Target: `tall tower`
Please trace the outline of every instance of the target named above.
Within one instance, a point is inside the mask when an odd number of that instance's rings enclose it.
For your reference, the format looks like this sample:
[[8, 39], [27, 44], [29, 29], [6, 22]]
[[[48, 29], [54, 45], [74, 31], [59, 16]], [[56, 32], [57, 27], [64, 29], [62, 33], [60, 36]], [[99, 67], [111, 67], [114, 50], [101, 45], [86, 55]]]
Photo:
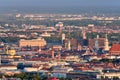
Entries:
[[105, 42], [104, 43], [105, 47], [104, 45], [104, 50], [107, 51], [109, 50], [109, 43], [108, 38], [106, 33], [105, 38]]
[[63, 45], [63, 41], [65, 40], [65, 35], [66, 34], [62, 33], [62, 43]]
[[55, 55], [54, 54], [54, 50], [52, 49], [51, 51], [52, 55], [52, 59], [56, 58], [54, 57]]
[[5, 54], [9, 54], [9, 50], [7, 49], [9, 48], [8, 45], [5, 45]]
[[95, 49], [98, 50], [99, 50], [99, 45], [98, 41], [99, 39], [99, 35], [97, 35], [97, 38], [95, 42]]
[[84, 27], [82, 30], [82, 39], [83, 37], [82, 44], [85, 48], [86, 47], [88, 46], [89, 42], [86, 36], [86, 32]]
[[86, 39], [86, 35], [85, 28], [83, 28], [82, 33], [83, 40], [84, 39]]
[[71, 50], [71, 43], [69, 39], [68, 42], [67, 50]]
[[56, 25], [57, 28], [59, 32], [59, 35], [61, 35], [62, 31], [64, 25], [63, 22], [58, 22]]
[[82, 50], [82, 47], [79, 42], [77, 48], [78, 51]]
[[62, 54], [58, 53], [58, 60], [60, 63], [61, 59], [61, 55]]
[[71, 50], [71, 46], [70, 35], [70, 27], [69, 29], [69, 35], [68, 39], [67, 50]]
[[38, 52], [41, 52], [41, 48], [39, 46]]
[[1, 54], [0, 56], [0, 66], [1, 64]]

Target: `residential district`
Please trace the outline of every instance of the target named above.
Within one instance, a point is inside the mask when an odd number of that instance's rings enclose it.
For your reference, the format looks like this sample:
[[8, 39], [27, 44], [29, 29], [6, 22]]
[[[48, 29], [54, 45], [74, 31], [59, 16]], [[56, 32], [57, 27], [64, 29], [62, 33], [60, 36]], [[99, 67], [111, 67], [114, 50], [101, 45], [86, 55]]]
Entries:
[[[13, 29], [9, 30], [5, 29], [1, 26], [1, 31], [0, 36], [1, 40], [0, 45], [0, 78], [3, 80], [110, 80], [119, 80], [120, 76], [120, 45], [117, 40], [112, 42], [109, 37], [110, 34], [116, 34], [120, 32], [119, 29], [105, 28], [105, 26], [101, 27], [95, 27], [94, 24], [88, 24], [90, 25], [84, 27], [70, 26], [64, 26], [64, 22], [59, 22], [53, 27], [49, 27], [34, 25], [29, 26], [24, 24], [21, 26], [24, 28], [20, 29]], [[74, 33], [72, 32], [79, 32], [82, 37], [78, 37], [81, 39], [75, 38], [74, 37], [76, 36], [70, 36]], [[12, 37], [13, 40], [19, 38], [18, 42], [6, 42], [6, 40], [11, 37]], [[88, 35], [92, 33], [100, 33], [91, 37], [90, 39]], [[50, 38], [53, 37], [55, 38], [52, 38], [51, 43], [48, 42], [46, 38]], [[61, 39], [57, 42], [54, 42], [54, 40], [59, 37]], [[111, 36], [115, 39], [117, 39], [116, 36]], [[12, 28], [16, 28], [16, 25], [11, 25], [14, 27]], [[9, 26], [9, 24], [5, 24], [5, 26]], [[37, 75], [36, 79], [33, 78]], [[73, 34], [76, 35], [78, 34]]]

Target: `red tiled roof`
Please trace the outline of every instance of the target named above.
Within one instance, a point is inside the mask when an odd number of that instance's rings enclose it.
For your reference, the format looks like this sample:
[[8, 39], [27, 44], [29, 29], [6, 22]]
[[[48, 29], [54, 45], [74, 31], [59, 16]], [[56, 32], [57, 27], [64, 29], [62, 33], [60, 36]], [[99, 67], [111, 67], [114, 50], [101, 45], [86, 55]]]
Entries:
[[59, 79], [52, 77], [54, 78], [49, 78], [46, 80], [59, 80]]
[[89, 70], [94, 70], [91, 68], [82, 67], [80, 68], [74, 68], [74, 70], [80, 70], [84, 71]]
[[110, 47], [110, 52], [113, 51], [120, 51], [120, 44], [113, 44], [111, 48]]

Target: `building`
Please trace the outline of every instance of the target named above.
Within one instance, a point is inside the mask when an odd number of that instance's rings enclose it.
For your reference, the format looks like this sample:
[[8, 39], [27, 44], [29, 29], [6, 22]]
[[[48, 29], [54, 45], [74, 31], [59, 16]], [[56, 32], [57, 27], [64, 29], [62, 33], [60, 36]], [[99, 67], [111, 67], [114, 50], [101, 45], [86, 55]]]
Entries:
[[64, 24], [62, 22], [58, 22], [55, 26], [59, 33], [59, 35], [61, 35]]
[[55, 50], [62, 50], [62, 46], [60, 45], [54, 45], [51, 47]]
[[95, 42], [95, 49], [99, 50], [99, 45], [98, 41], [99, 39], [99, 35], [97, 35], [97, 38]]
[[63, 26], [64, 26], [63, 22], [59, 22], [54, 26], [60, 30], [62, 30]]
[[82, 42], [82, 46], [88, 46], [89, 44], [89, 40], [87, 39], [83, 39]]
[[[96, 76], [98, 77], [96, 78], [101, 79], [103, 76], [103, 78], [108, 77], [109, 79], [113, 79], [114, 80], [113, 78], [117, 77], [120, 78], [120, 72], [109, 72], [107, 73], [102, 74]], [[116, 78], [115, 80], [117, 80]], [[119, 80], [119, 79], [118, 78], [118, 80]]]
[[46, 32], [43, 33], [39, 36], [44, 37], [51, 37], [51, 34], [50, 34]]
[[105, 36], [105, 39], [104, 46], [105, 44], [104, 49], [105, 51], [109, 51], [109, 42], [107, 37], [107, 33]]
[[77, 49], [78, 45], [78, 41], [76, 39], [72, 38], [73, 39], [68, 40], [70, 39], [65, 39], [63, 43], [63, 45], [67, 50], [76, 49]]
[[67, 73], [74, 70], [72, 69], [74, 68], [68, 67], [55, 67], [52, 72], [51, 76], [54, 77], [60, 78], [64, 77], [65, 79], [67, 77]]
[[[106, 38], [99, 38], [98, 40], [98, 47], [100, 48], [104, 48], [105, 44], [104, 45], [105, 39]], [[95, 46], [95, 41], [97, 44], [96, 40], [98, 39], [96, 38], [92, 39], [89, 39], [89, 44], [88, 42], [89, 46], [89, 47], [94, 48]]]
[[53, 48], [51, 51], [52, 59], [56, 58], [55, 57], [55, 54]]
[[65, 39], [66, 38], [64, 32], [62, 35], [62, 45], [63, 43], [63, 42]]
[[7, 70], [5, 71], [10, 70], [17, 70], [17, 66], [13, 65], [0, 65], [0, 70]]
[[78, 43], [77, 48], [78, 51], [82, 50], [82, 47], [80, 43]]
[[110, 49], [109, 51], [111, 55], [120, 55], [120, 44], [113, 44]]
[[22, 47], [30, 46], [33, 47], [41, 47], [46, 46], [46, 40], [45, 42], [44, 38], [41, 38], [41, 37], [37, 39], [27, 40], [21, 39], [19, 42], [19, 46]]
[[10, 49], [8, 49], [8, 54], [11, 54], [9, 55], [14, 56], [16, 54], [16, 50], [12, 48]]
[[48, 80], [60, 80], [58, 78], [52, 77], [50, 78], [46, 79]]
[[82, 33], [83, 40], [84, 39], [88, 38], [86, 37], [86, 33], [85, 28], [83, 28]]
[[70, 55], [68, 56], [66, 56], [65, 61], [72, 61], [79, 62], [80, 61], [79, 56], [75, 55], [77, 56]]
[[89, 24], [88, 27], [88, 31], [94, 32], [95, 31], [95, 27], [94, 24]]
[[69, 40], [68, 39], [67, 50], [71, 50], [71, 41]]

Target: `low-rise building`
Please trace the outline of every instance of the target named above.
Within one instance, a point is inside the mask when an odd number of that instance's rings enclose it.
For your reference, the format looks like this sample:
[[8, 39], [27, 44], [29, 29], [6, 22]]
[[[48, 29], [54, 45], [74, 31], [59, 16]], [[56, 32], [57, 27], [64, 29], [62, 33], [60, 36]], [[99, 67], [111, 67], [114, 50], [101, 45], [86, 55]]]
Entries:
[[45, 42], [44, 38], [41, 38], [41, 37], [37, 39], [27, 40], [21, 39], [19, 42], [19, 46], [22, 47], [28, 46], [35, 47], [33, 46], [41, 47], [46, 46], [46, 40]]

